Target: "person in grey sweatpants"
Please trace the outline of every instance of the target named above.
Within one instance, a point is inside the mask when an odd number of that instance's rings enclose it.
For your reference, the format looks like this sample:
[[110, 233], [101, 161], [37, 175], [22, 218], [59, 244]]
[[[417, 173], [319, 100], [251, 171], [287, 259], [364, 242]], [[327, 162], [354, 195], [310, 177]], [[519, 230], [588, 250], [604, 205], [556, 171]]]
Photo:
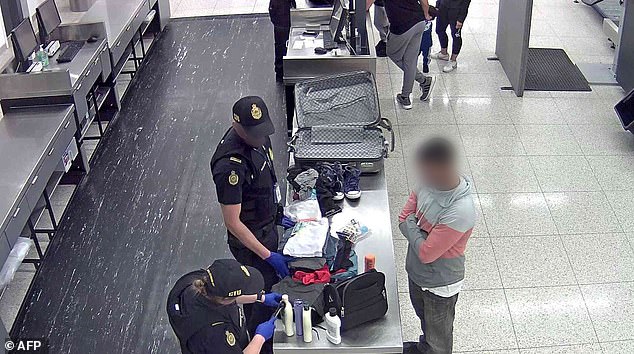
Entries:
[[403, 34], [399, 35], [392, 33], [389, 34], [387, 44], [387, 56], [404, 72], [401, 96], [408, 96], [413, 92], [414, 81], [422, 84], [425, 82], [426, 76], [418, 70], [417, 65], [420, 52], [420, 45], [425, 27], [425, 21], [420, 21]]

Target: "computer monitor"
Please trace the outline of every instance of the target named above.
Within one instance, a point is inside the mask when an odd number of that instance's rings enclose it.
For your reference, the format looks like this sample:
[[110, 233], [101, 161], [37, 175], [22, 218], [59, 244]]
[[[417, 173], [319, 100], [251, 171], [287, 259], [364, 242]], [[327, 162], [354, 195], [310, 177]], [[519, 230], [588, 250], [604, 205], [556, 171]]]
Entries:
[[11, 39], [12, 41], [14, 54], [16, 59], [21, 65], [25, 64], [29, 57], [39, 46], [33, 27], [29, 19], [24, 19], [18, 26], [11, 31]]
[[334, 41], [337, 42], [341, 41], [341, 37], [343, 29], [346, 23], [348, 15], [348, 10], [345, 5], [345, 0], [335, 0], [333, 5], [333, 9], [330, 20], [329, 26], [330, 32]]
[[55, 0], [47, 0], [40, 5], [40, 6], [36, 8], [36, 16], [38, 24], [40, 40], [43, 45], [47, 45], [49, 36], [61, 23], [61, 18], [58, 9], [56, 5]]

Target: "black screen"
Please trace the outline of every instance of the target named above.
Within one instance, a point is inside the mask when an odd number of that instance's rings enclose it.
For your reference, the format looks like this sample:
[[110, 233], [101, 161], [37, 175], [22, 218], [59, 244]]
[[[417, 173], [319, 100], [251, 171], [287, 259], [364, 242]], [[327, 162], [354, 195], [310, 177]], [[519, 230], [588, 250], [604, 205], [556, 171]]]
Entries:
[[12, 32], [12, 39], [14, 46], [14, 50], [16, 58], [20, 61], [25, 61], [30, 55], [33, 52], [38, 48], [38, 42], [31, 23], [28, 19], [24, 19]]
[[38, 17], [40, 29], [40, 33], [48, 35], [56, 29], [61, 23], [61, 19], [57, 8], [54, 0], [47, 0], [41, 5], [36, 9]]

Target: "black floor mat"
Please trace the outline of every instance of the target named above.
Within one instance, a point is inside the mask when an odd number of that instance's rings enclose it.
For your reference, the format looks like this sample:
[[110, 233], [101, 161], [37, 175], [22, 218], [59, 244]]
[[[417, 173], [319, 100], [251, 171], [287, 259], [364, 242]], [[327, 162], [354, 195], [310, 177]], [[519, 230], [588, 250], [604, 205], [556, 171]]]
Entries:
[[591, 91], [589, 84], [579, 69], [570, 59], [563, 49], [529, 48], [528, 60], [525, 87], [525, 91]]
[[231, 114], [234, 101], [245, 95], [259, 95], [265, 100], [277, 131], [272, 137], [276, 169], [280, 178], [287, 167], [284, 86], [275, 82], [273, 27], [267, 15], [172, 20], [150, 50], [122, 103], [122, 109], [93, 156], [91, 173], [79, 185], [28, 293], [13, 327], [12, 338], [46, 338], [49, 353], [180, 353], [179, 345], [167, 319], [165, 304], [170, 287], [182, 274], [209, 265], [216, 258], [231, 258], [209, 164], [216, 146], [231, 123]]

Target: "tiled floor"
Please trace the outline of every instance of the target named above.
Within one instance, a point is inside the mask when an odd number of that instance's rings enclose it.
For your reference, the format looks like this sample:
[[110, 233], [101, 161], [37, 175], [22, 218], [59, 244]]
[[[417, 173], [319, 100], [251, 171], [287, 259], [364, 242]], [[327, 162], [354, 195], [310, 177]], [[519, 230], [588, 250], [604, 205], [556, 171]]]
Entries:
[[[467, 251], [467, 279], [458, 302], [455, 329], [455, 351], [485, 353], [634, 353], [634, 221], [630, 214], [634, 204], [631, 182], [634, 178], [634, 137], [620, 127], [611, 107], [625, 94], [620, 88], [595, 86], [591, 93], [529, 92], [522, 99], [498, 88], [510, 85], [498, 63], [485, 60], [494, 54], [497, 10], [497, 0], [473, 0], [463, 33], [465, 43], [457, 72], [440, 74], [439, 65], [433, 63], [431, 72], [439, 78], [430, 102], [414, 101], [414, 110], [405, 111], [394, 105], [394, 95], [400, 90], [401, 71], [386, 59], [379, 59], [377, 78], [383, 116], [390, 118], [396, 126], [397, 149], [386, 162], [397, 265], [404, 340], [415, 340], [420, 333], [419, 324], [408, 299], [404, 257], [407, 245], [396, 226], [396, 214], [405, 202], [409, 188], [415, 181], [410, 169], [411, 150], [420, 139], [438, 134], [450, 137], [461, 149], [463, 171], [474, 180], [479, 219]], [[593, 9], [569, 0], [535, 0], [532, 46], [564, 48], [575, 62], [612, 62], [613, 51], [602, 32], [600, 19]], [[268, 0], [171, 0], [173, 17], [267, 12]], [[19, 305], [21, 288], [16, 287], [3, 297], [1, 309]], [[57, 192], [56, 207], [63, 207], [70, 191]]]

